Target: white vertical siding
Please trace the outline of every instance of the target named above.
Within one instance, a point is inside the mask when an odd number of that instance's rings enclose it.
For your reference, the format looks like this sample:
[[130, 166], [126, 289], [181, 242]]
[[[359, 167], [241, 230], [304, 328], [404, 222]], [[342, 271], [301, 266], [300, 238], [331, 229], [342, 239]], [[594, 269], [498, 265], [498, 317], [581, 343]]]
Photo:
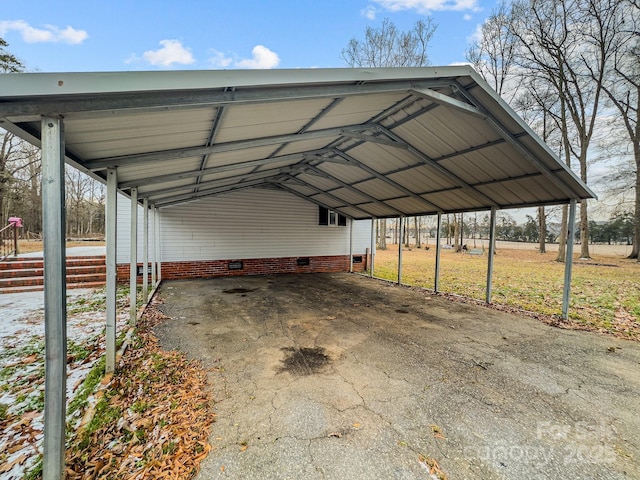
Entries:
[[[345, 227], [318, 225], [318, 206], [285, 192], [253, 189], [210, 198], [172, 207], [163, 208], [159, 212], [161, 246], [160, 261], [182, 261], [307, 256], [349, 255], [349, 224]], [[130, 215], [130, 200], [119, 194], [118, 201], [118, 242], [117, 255], [118, 263], [127, 263], [129, 259]], [[367, 220], [354, 222], [354, 253], [363, 253], [370, 245], [371, 222]], [[142, 251], [142, 208], [139, 206], [139, 232], [138, 259]]]

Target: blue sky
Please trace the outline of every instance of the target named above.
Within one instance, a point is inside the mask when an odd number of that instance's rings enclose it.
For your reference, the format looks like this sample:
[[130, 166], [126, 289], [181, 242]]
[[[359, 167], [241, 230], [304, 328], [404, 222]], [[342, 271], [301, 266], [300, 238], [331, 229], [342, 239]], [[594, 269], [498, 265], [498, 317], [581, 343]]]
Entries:
[[345, 67], [340, 54], [352, 37], [363, 38], [366, 26], [378, 27], [384, 18], [388, 18], [403, 30], [407, 30], [418, 20], [430, 15], [438, 25], [429, 52], [431, 65], [446, 65], [462, 62], [471, 37], [496, 4], [495, 0], [261, 0], [184, 0], [180, 1], [120, 0], [5, 0], [0, 11], [0, 34], [10, 45], [8, 50], [22, 60], [29, 72], [181, 69]]

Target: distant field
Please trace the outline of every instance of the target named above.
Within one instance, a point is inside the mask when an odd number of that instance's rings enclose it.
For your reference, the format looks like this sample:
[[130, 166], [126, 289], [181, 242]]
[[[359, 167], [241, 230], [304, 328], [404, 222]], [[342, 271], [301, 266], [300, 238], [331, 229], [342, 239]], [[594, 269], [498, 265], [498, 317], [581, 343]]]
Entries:
[[[38, 252], [43, 251], [43, 242], [34, 240], [18, 240], [20, 254], [25, 253]], [[83, 241], [69, 241], [66, 243], [66, 247], [89, 246], [105, 246], [105, 241], [99, 241], [85, 240]]]
[[[633, 260], [627, 260], [621, 252], [611, 255], [593, 254], [590, 261], [574, 260], [569, 317], [574, 321], [594, 329], [604, 329], [621, 335], [640, 339], [640, 264]], [[541, 254], [532, 249], [512, 249], [499, 244], [494, 263], [492, 302], [515, 307], [538, 313], [557, 316], [561, 314], [564, 271], [564, 264], [555, 263], [556, 252]], [[486, 289], [487, 254], [479, 255], [461, 254], [443, 248], [441, 256], [440, 292], [452, 293], [484, 301]], [[435, 248], [432, 244], [430, 250], [418, 249], [403, 249], [403, 283], [430, 289], [434, 288]], [[397, 266], [398, 252], [397, 245], [390, 245], [387, 250], [377, 250], [375, 262], [375, 276], [393, 281], [397, 280]]]

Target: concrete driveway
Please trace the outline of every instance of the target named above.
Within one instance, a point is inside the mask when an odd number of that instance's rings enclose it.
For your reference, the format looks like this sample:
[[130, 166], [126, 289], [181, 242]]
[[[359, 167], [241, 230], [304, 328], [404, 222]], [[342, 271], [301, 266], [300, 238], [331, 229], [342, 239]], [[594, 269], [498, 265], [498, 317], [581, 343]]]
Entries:
[[425, 293], [350, 274], [319, 274], [164, 281], [160, 293], [168, 319], [156, 331], [164, 347], [183, 350], [209, 368], [218, 417], [210, 440], [213, 448], [197, 478], [276, 479], [436, 479], [441, 471], [452, 479], [607, 479], [640, 478], [640, 344], [591, 333], [561, 330], [528, 318], [452, 301]]

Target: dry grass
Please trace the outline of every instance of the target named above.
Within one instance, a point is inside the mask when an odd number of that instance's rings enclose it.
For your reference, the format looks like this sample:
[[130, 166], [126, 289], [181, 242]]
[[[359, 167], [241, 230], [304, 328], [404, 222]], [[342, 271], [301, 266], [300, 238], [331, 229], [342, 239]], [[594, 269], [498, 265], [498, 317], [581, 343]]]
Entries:
[[[39, 252], [43, 251], [43, 242], [34, 240], [19, 240], [18, 243], [19, 247], [19, 251], [21, 254], [26, 253]], [[66, 242], [66, 247], [91, 246], [104, 246], [105, 242], [101, 240], [94, 241], [70, 241]]]
[[[603, 330], [624, 336], [640, 339], [640, 263], [619, 257], [607, 256], [597, 256], [588, 261], [575, 260], [574, 264], [571, 291], [570, 320], [595, 330]], [[530, 250], [511, 250], [500, 248], [495, 256], [492, 297], [492, 302], [550, 316], [561, 315], [564, 272], [564, 265], [555, 261], [556, 253], [541, 254]], [[441, 261], [440, 291], [460, 295], [478, 300], [484, 300], [486, 294], [487, 254], [475, 255], [456, 253], [451, 250], [442, 250]], [[403, 249], [403, 283], [430, 289], [434, 287], [435, 248], [426, 251], [422, 249]], [[391, 280], [397, 280], [397, 246], [391, 246], [386, 250], [376, 252], [375, 276]]]

